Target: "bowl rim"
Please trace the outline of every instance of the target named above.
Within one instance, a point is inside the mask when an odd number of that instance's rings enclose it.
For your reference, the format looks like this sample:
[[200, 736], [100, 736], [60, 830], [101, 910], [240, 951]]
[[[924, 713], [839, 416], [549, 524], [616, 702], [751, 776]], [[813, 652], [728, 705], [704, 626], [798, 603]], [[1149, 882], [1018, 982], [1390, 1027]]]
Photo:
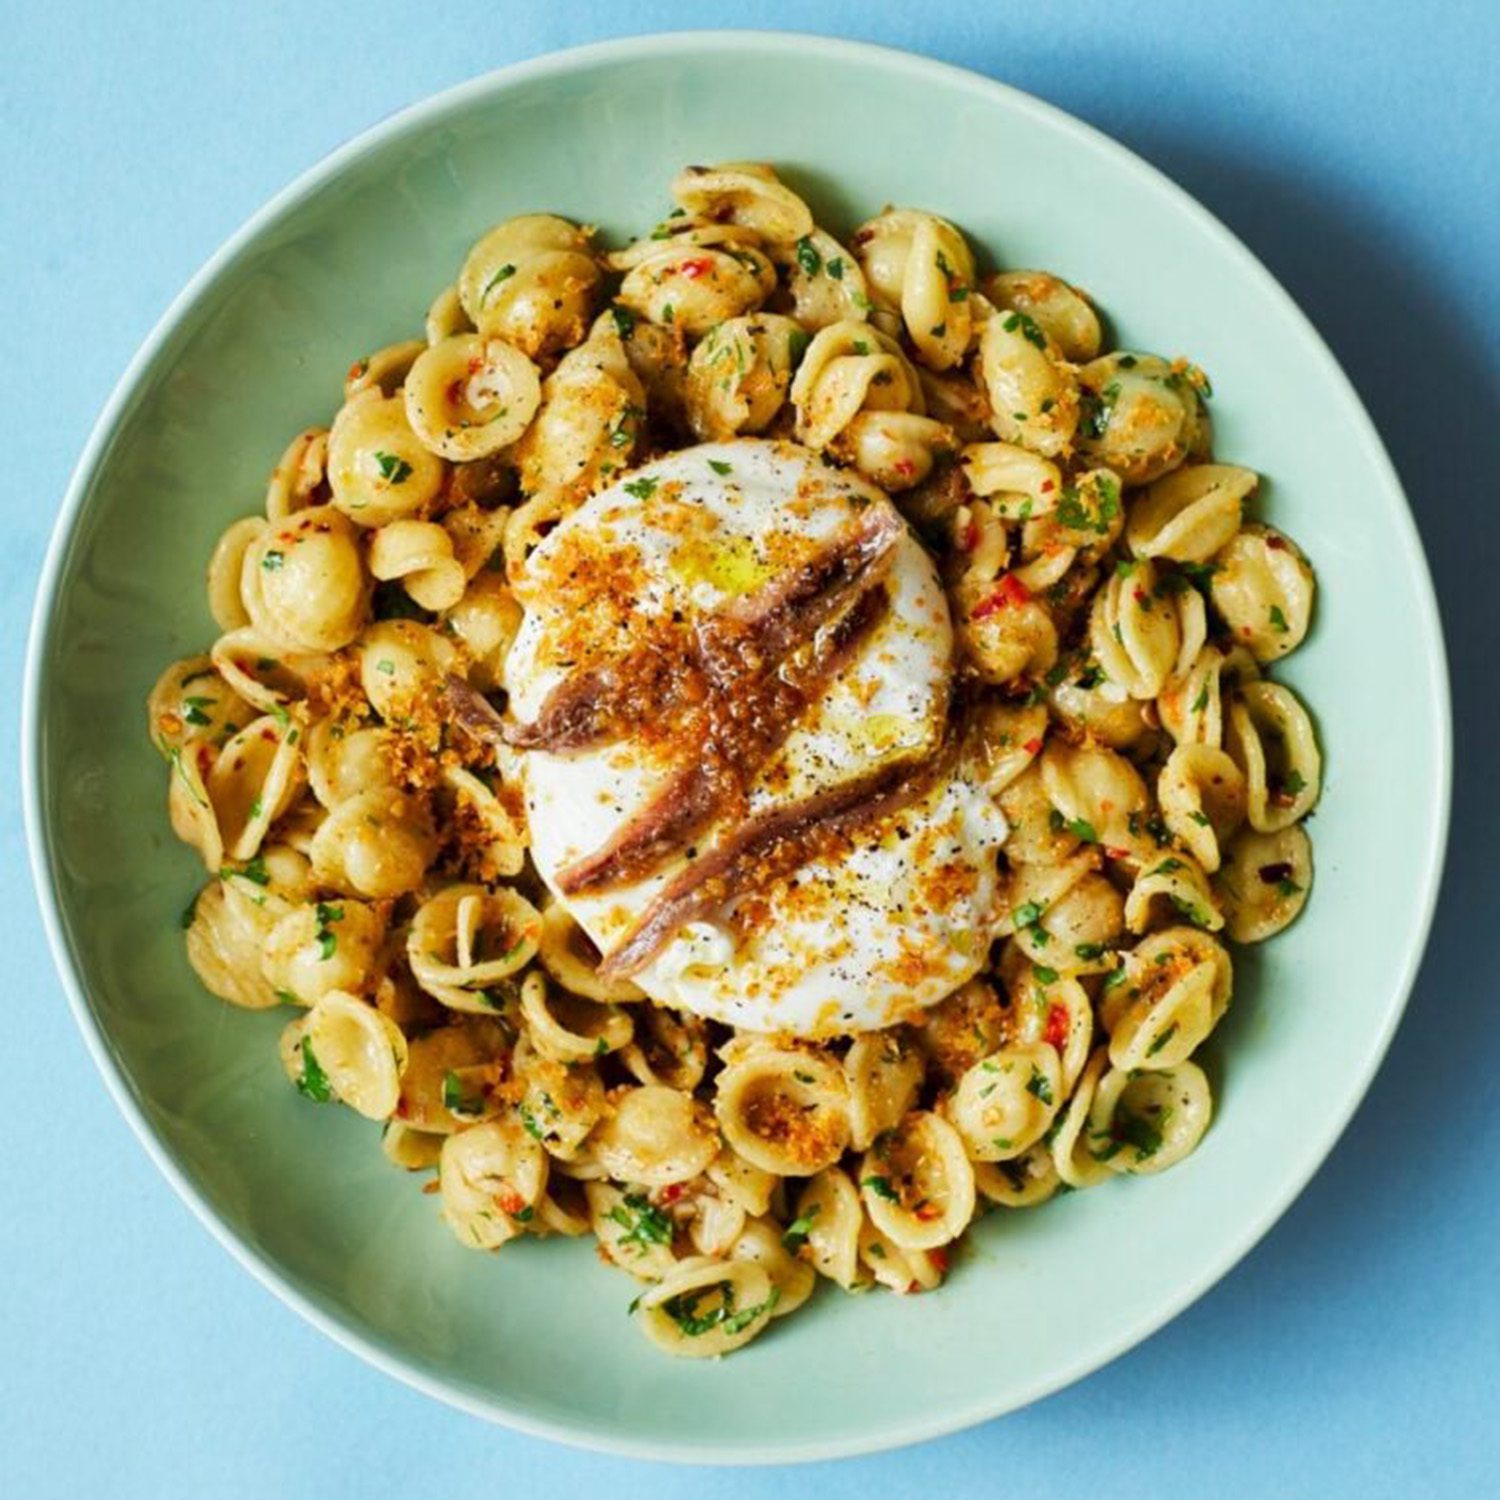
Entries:
[[[954, 1433], [1031, 1404], [1111, 1362], [1175, 1318], [1241, 1261], [1290, 1207], [1336, 1145], [1366, 1095], [1403, 1015], [1430, 937], [1446, 854], [1452, 795], [1452, 710], [1447, 655], [1431, 573], [1405, 489], [1359, 394], [1311, 320], [1271, 272], [1225, 224], [1159, 168], [1094, 126], [1008, 83], [905, 49], [811, 32], [744, 28], [651, 32], [557, 50], [483, 73], [405, 106], [335, 148], [276, 193], [214, 252], [171, 301], [120, 376], [94, 424], [69, 481], [45, 554], [29, 626], [21, 704], [22, 799], [30, 870], [53, 963], [84, 1042], [115, 1103], [152, 1161], [202, 1224], [245, 1270], [321, 1332], [386, 1374], [446, 1404], [530, 1435], [621, 1456], [686, 1463], [781, 1464], [849, 1457], [893, 1449]], [[277, 1264], [244, 1241], [173, 1158], [137, 1102], [85, 991], [63, 924], [49, 854], [49, 833], [41, 786], [44, 668], [56, 619], [61, 573], [79, 516], [120, 418], [157, 356], [230, 261], [268, 227], [333, 181], [352, 163], [447, 112], [524, 83], [599, 65], [699, 52], [732, 53], [747, 47], [770, 53], [815, 50], [831, 60], [882, 66], [923, 82], [966, 90], [1048, 125], [1167, 193], [1230, 260], [1281, 303], [1302, 332], [1323, 378], [1340, 390], [1372, 462], [1401, 503], [1392, 512], [1418, 595], [1417, 627], [1425, 642], [1429, 684], [1439, 711], [1432, 716], [1432, 819], [1416, 885], [1417, 917], [1411, 941], [1347, 1096], [1331, 1125], [1287, 1172], [1282, 1185], [1231, 1244], [1165, 1301], [1146, 1310], [1126, 1331], [1033, 1383], [1018, 1400], [981, 1396], [964, 1406], [877, 1432], [776, 1446], [689, 1440], [667, 1444], [594, 1431], [587, 1421], [536, 1416], [499, 1398], [461, 1389], [407, 1361], [293, 1285]]]

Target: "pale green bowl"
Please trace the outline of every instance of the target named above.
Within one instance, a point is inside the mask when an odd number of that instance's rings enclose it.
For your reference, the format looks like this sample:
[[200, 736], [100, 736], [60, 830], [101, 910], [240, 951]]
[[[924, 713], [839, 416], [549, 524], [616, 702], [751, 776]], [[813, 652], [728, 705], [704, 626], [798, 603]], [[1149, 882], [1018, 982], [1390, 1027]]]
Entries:
[[[1394, 473], [1359, 402], [1316, 333], [1264, 269], [1215, 220], [1144, 163], [1068, 116], [993, 82], [905, 54], [799, 36], [718, 33], [636, 39], [549, 57], [475, 81], [382, 124], [301, 179], [233, 238], [176, 302], [123, 378], [77, 468], [41, 583], [26, 686], [26, 794], [37, 886], [64, 983], [108, 1084], [161, 1169], [239, 1260], [313, 1322], [376, 1364], [453, 1404], [530, 1431], [638, 1455], [721, 1461], [785, 1460], [852, 1453], [918, 1440], [1001, 1414], [1085, 1374], [1146, 1336], [1233, 1266], [1307, 1182], [1357, 1105], [1390, 1039], [1415, 971], [1435, 899], [1449, 798], [1449, 710], [1441, 639], [1426, 566]], [[653, 223], [680, 164], [746, 157], [775, 160], [830, 225], [844, 229], [891, 201], [947, 214], [1007, 265], [1053, 267], [1094, 292], [1126, 345], [1194, 355], [1213, 375], [1219, 452], [1265, 472], [1264, 511], [1305, 545], [1321, 577], [1316, 631], [1282, 674], [1315, 706], [1327, 754], [1327, 787], [1314, 827], [1318, 883], [1307, 913], [1285, 937], [1240, 960], [1236, 1003], [1213, 1048], [1219, 1117], [1196, 1156], [1159, 1179], [1120, 1181], [1025, 1214], [992, 1214], [942, 1291], [919, 1298], [820, 1296], [746, 1351], [718, 1364], [668, 1361], [626, 1319], [634, 1284], [598, 1264], [589, 1243], [522, 1243], [491, 1259], [461, 1248], [416, 1185], [384, 1164], [373, 1127], [346, 1111], [314, 1108], [284, 1085], [274, 1051], [282, 1016], [231, 1012], [201, 991], [185, 961], [178, 915], [201, 875], [166, 827], [164, 768], [143, 735], [143, 698], [162, 663], [203, 646], [214, 632], [200, 590], [206, 556], [227, 520], [258, 508], [269, 468], [292, 432], [331, 415], [350, 358], [419, 329], [424, 308], [482, 229], [516, 211], [551, 209], [620, 236]]]

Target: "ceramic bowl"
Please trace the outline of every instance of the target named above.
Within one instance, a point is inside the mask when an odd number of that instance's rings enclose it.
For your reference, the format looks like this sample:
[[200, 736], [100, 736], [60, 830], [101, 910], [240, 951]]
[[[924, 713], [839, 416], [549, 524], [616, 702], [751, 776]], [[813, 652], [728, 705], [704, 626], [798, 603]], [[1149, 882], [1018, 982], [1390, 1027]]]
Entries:
[[[1395, 475], [1352, 388], [1307, 320], [1255, 259], [1202, 208], [1141, 160], [1071, 117], [998, 83], [907, 54], [801, 36], [720, 33], [639, 38], [543, 58], [469, 83], [398, 115], [336, 153], [268, 205], [193, 279], [128, 369], [76, 469], [41, 585], [26, 688], [26, 794], [37, 885], [67, 992], [108, 1084], [158, 1165], [245, 1267], [327, 1332], [381, 1367], [455, 1404], [535, 1433], [640, 1455], [722, 1461], [793, 1460], [894, 1446], [990, 1418], [1073, 1381], [1136, 1343], [1197, 1297], [1241, 1257], [1306, 1184], [1359, 1102], [1390, 1039], [1417, 966], [1435, 897], [1449, 799], [1449, 716], [1442, 644], [1426, 565]], [[1314, 823], [1316, 891], [1292, 930], [1238, 960], [1237, 999], [1209, 1049], [1218, 1118], [1195, 1156], [1159, 1178], [1118, 1181], [1031, 1212], [990, 1214], [936, 1295], [844, 1297], [831, 1290], [735, 1357], [713, 1364], [662, 1358], [625, 1316], [636, 1287], [581, 1242], [519, 1242], [494, 1259], [461, 1248], [417, 1186], [382, 1160], [374, 1128], [349, 1111], [316, 1110], [285, 1085], [275, 1056], [280, 1014], [231, 1013], [201, 990], [185, 960], [178, 914], [202, 878], [195, 859], [167, 830], [164, 767], [144, 735], [143, 701], [160, 666], [213, 638], [200, 583], [211, 546], [228, 520], [259, 508], [268, 471], [291, 433], [332, 415], [350, 358], [419, 330], [426, 305], [485, 227], [515, 212], [545, 209], [597, 224], [612, 241], [655, 222], [680, 164], [740, 158], [772, 159], [836, 231], [894, 201], [940, 211], [1004, 265], [1051, 267], [1092, 291], [1124, 346], [1192, 354], [1214, 377], [1218, 453], [1266, 474], [1258, 509], [1306, 547], [1322, 585], [1313, 634], [1279, 674], [1315, 709], [1327, 760], [1326, 789]]]

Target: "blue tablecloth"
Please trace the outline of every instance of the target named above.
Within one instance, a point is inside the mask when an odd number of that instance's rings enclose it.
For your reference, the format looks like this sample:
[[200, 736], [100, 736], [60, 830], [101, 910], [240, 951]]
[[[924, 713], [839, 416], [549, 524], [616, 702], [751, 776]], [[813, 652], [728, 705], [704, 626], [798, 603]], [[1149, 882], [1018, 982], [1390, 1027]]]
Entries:
[[1500, 811], [1491, 771], [1500, 743], [1495, 657], [1500, 641], [1500, 415], [1495, 367], [1500, 340], [1500, 9], [1494, 0], [1218, 0], [1057, 0], [914, 3], [612, 0], [209, 4], [7, 4], [0, 69], [0, 330], [0, 651], [11, 746], [27, 612], [45, 539], [76, 452], [129, 355], [185, 279], [266, 197], [331, 148], [396, 108], [476, 72], [561, 46], [627, 32], [719, 25], [807, 27], [920, 49], [1027, 88], [1112, 133], [1173, 175], [1245, 237], [1321, 326], [1372, 410], [1407, 484], [1437, 577], [1452, 654], [1459, 752], [1453, 846], [1432, 948], [1396, 1047], [1347, 1136], [1301, 1201], [1241, 1267], [1168, 1329], [1094, 1378], [1007, 1420], [914, 1451], [796, 1472], [697, 1473], [579, 1454], [483, 1425], [409, 1392], [324, 1340], [240, 1271], [191, 1218], [134, 1142], [87, 1061], [45, 951], [22, 852], [16, 772], [0, 780], [0, 918], [7, 1087], [0, 1171], [0, 1495], [23, 1497], [475, 1496], [890, 1495], [1062, 1497], [1490, 1496], [1500, 1492], [1500, 1018], [1493, 952]]

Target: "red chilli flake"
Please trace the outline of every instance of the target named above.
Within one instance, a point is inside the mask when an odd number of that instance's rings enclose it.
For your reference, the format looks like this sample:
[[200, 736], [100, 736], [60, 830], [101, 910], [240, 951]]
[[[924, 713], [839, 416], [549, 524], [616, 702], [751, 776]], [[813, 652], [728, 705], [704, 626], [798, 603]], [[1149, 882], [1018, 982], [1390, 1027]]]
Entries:
[[896, 472], [904, 477], [912, 475], [915, 471], [915, 466], [912, 460], [908, 458], [901, 458], [893, 466]]
[[1036, 755], [1042, 748], [1043, 742], [1040, 737], [1033, 737], [1023, 743], [1022, 749], [1031, 755]]
[[1030, 601], [1033, 596], [1024, 584], [1012, 574], [1005, 574], [999, 581], [993, 593], [977, 604], [971, 612], [971, 620], [980, 620], [996, 613], [1003, 608], [1022, 605]]
[[949, 1257], [946, 1248], [940, 1247], [928, 1252], [929, 1261], [938, 1272], [945, 1275], [949, 1268]]
[[702, 257], [683, 261], [674, 268], [675, 273], [692, 280], [700, 279], [712, 273], [714, 263], [709, 258]]
[[681, 1199], [686, 1189], [683, 1183], [674, 1183], [664, 1187], [657, 1196], [660, 1204], [667, 1205], [675, 1203]]
[[1276, 535], [1268, 534], [1265, 538], [1265, 543], [1268, 548], [1272, 550], [1286, 550], [1287, 545], [1284, 539]]
[[1110, 846], [1106, 846], [1104, 851], [1109, 858], [1117, 860], [1121, 860], [1126, 859], [1129, 855], [1130, 851], [1126, 848]]
[[1054, 1003], [1049, 1007], [1043, 1040], [1060, 1053], [1064, 1048], [1071, 1027], [1070, 1018], [1067, 1008], [1059, 1003]]

